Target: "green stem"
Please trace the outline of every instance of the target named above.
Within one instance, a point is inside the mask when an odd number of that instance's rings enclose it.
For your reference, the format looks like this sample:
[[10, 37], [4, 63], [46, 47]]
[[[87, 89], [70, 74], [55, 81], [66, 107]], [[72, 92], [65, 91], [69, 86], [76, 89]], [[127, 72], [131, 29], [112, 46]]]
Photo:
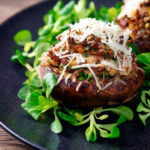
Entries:
[[107, 109], [103, 109], [99, 111], [95, 111], [94, 114], [100, 113], [108, 111], [117, 112], [118, 112], [120, 111], [115, 108], [105, 108]]
[[90, 124], [91, 132], [93, 130], [93, 126], [96, 124], [95, 119], [93, 114], [91, 114], [90, 117]]
[[54, 109], [54, 116], [56, 117], [57, 116], [56, 112], [57, 108], [55, 106]]
[[69, 123], [74, 126], [79, 126], [84, 124], [90, 121], [90, 117], [88, 118], [87, 119], [77, 123]]
[[28, 53], [28, 58], [32, 58], [36, 56], [36, 53], [34, 52], [30, 52], [32, 53]]
[[34, 68], [28, 63], [26, 63], [25, 66], [30, 72], [33, 72], [34, 70]]

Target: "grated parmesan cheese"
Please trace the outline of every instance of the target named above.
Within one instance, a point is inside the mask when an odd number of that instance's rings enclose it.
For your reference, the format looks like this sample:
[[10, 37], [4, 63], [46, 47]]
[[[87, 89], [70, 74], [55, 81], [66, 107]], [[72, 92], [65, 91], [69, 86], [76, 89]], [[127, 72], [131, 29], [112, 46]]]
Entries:
[[122, 83], [124, 85], [126, 85], [126, 83], [122, 80], [120, 78], [116, 77], [114, 81], [115, 84]]
[[104, 65], [100, 64], [83, 64], [81, 65], [77, 65], [72, 67], [72, 69], [81, 68], [94, 67], [104, 67]]
[[65, 84], [67, 85], [69, 79], [72, 75], [73, 74], [68, 74], [65, 79]]
[[112, 81], [110, 82], [103, 87], [102, 90], [105, 90], [107, 88], [111, 85], [112, 85], [113, 82]]
[[65, 67], [64, 65], [64, 68], [59, 78], [58, 77], [57, 86], [59, 84], [62, 79], [65, 72], [67, 68], [70, 64], [72, 60], [71, 58], [69, 62]]
[[120, 71], [125, 71], [125, 70], [120, 68], [115, 65], [117, 64], [115, 64], [109, 60], [105, 61], [107, 60], [102, 60], [101, 63], [102, 64], [105, 66], [107, 66]]
[[88, 68], [93, 76], [96, 82], [96, 85], [100, 91], [102, 89], [100, 85], [100, 83], [97, 77], [94, 72], [89, 65]]
[[82, 80], [81, 83], [80, 81], [76, 87], [76, 91], [78, 92], [82, 84]]
[[76, 82], [76, 77], [74, 76], [73, 75], [72, 82]]

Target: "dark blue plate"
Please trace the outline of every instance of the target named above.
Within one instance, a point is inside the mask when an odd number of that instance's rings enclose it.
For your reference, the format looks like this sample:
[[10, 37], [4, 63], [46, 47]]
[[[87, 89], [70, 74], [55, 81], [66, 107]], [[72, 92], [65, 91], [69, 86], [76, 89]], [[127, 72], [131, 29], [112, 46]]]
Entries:
[[[144, 128], [138, 119], [134, 119], [134, 121], [126, 123], [120, 126], [121, 134], [120, 138], [116, 139], [106, 139], [98, 138], [97, 143], [91, 143], [86, 141], [84, 133], [86, 126], [80, 127], [73, 127], [63, 121], [63, 132], [60, 134], [54, 134], [50, 129], [50, 123], [53, 119], [53, 116], [51, 112], [48, 112], [42, 115], [39, 121], [35, 121], [19, 106], [22, 102], [17, 96], [18, 90], [22, 87], [22, 83], [25, 79], [24, 70], [20, 65], [14, 64], [10, 61], [11, 56], [15, 51], [15, 44], [13, 41], [13, 37], [16, 32], [22, 29], [28, 29], [32, 32], [34, 41], [37, 37], [37, 29], [43, 25], [42, 19], [44, 15], [56, 2], [55, 0], [51, 0], [39, 4], [23, 11], [15, 16], [11, 18], [0, 26], [0, 125], [13, 135], [22, 141], [36, 148], [40, 149], [44, 149], [57, 150], [55, 149], [64, 150], [76, 150], [80, 149], [87, 150], [100, 150], [104, 149], [107, 150], [116, 149], [114, 150], [123, 149], [132, 149], [130, 150], [139, 149], [150, 149], [150, 144], [149, 140], [150, 136], [150, 127]], [[98, 9], [101, 5], [112, 6], [115, 4], [116, 0], [94, 0]]]

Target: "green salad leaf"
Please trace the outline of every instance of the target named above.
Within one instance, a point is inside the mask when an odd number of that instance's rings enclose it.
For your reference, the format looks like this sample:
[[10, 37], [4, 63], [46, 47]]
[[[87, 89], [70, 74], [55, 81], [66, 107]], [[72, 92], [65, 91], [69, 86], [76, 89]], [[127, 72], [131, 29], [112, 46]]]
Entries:
[[117, 17], [121, 11], [121, 5], [122, 7], [121, 3], [116, 3], [116, 6], [114, 7], [108, 8], [104, 6], [102, 7], [101, 8], [99, 11], [100, 20], [102, 20], [106, 22], [110, 22], [114, 21], [115, 22]]
[[60, 121], [58, 117], [56, 112], [56, 108], [54, 108], [54, 113], [55, 119], [51, 124], [51, 130], [55, 133], [61, 133], [62, 131], [62, 126]]
[[36, 75], [32, 77], [31, 81], [31, 85], [34, 87], [38, 88], [42, 87], [41, 83], [38, 77], [38, 75]]
[[32, 36], [30, 31], [28, 30], [23, 30], [19, 31], [14, 37], [14, 41], [17, 42], [15, 43], [21, 46], [25, 46], [24, 45], [32, 40]]
[[140, 55], [140, 51], [139, 48], [135, 45], [131, 43], [127, 43], [128, 46], [131, 47], [133, 52], [138, 55], [139, 53]]
[[142, 53], [138, 55], [137, 54], [138, 60], [138, 62], [144, 70], [145, 74], [145, 80], [143, 86], [146, 90], [149, 89], [150, 89], [150, 52], [146, 52], [148, 53]]
[[71, 1], [63, 7], [59, 13], [60, 15], [64, 15], [64, 16], [69, 14], [73, 11], [75, 4], [75, 2], [73, 1]]
[[139, 113], [139, 117], [143, 124], [144, 125], [146, 125], [146, 121], [150, 116], [150, 90], [146, 91], [144, 91], [146, 90], [142, 91], [141, 97], [141, 101], [137, 108], [137, 112]]
[[23, 65], [24, 67], [26, 64], [26, 63], [25, 59], [20, 50], [16, 50], [16, 54], [18, 58], [19, 63]]
[[129, 120], [132, 120], [133, 118], [133, 112], [129, 107], [123, 106], [119, 106], [115, 108], [108, 108], [103, 111], [110, 111], [118, 115], [122, 116], [122, 115], [126, 117], [128, 121]]
[[20, 89], [18, 93], [18, 97], [23, 100], [25, 100], [25, 101], [29, 99], [31, 93], [30, 88], [30, 86], [28, 85], [24, 85], [26, 86], [22, 86], [24, 87]]
[[91, 115], [90, 120], [90, 126], [86, 129], [85, 134], [87, 141], [95, 142], [97, 138], [96, 127], [95, 129], [94, 122], [94, 117], [95, 116]]
[[[84, 114], [79, 110], [71, 110], [64, 108], [63, 107], [63, 111], [66, 110], [66, 112], [62, 112], [60, 109], [58, 112], [59, 117], [63, 120], [69, 123], [74, 126], [78, 126], [89, 123], [90, 121], [90, 126], [86, 129], [85, 134], [87, 140], [93, 142], [95, 142], [97, 138], [97, 134], [96, 130], [98, 130], [101, 137], [106, 138], [117, 138], [120, 136], [120, 132], [118, 126], [123, 123], [127, 120], [129, 120], [129, 121], [133, 119], [133, 112], [129, 107], [125, 106], [117, 106], [119, 107], [109, 108], [104, 108], [100, 107], [93, 110], [88, 113]], [[117, 121], [118, 122], [106, 123], [99, 123], [99, 120], [103, 121], [112, 117], [108, 115], [108, 112], [111, 112], [118, 115], [119, 117]], [[103, 114], [104, 113], [106, 114]]]
[[46, 99], [44, 96], [37, 92], [32, 92], [28, 100], [21, 105], [24, 110], [29, 114], [36, 120], [38, 120], [39, 116], [40, 118], [41, 113], [42, 113], [48, 110], [57, 106], [58, 104], [57, 102], [51, 99]]
[[150, 52], [146, 52], [148, 53], [142, 53], [138, 55], [138, 62], [146, 67], [144, 67], [144, 68], [149, 70], [150, 68]]
[[39, 43], [37, 47], [35, 48], [35, 52], [33, 53], [37, 53], [36, 54], [33, 65], [34, 65], [35, 68], [38, 64], [39, 66], [40, 60], [39, 59], [42, 55], [43, 53], [48, 51], [50, 48], [50, 44], [47, 42], [41, 42], [43, 43]]
[[50, 94], [57, 82], [57, 79], [53, 73], [47, 73], [43, 78], [42, 80], [43, 86], [46, 92], [46, 97], [48, 98]]

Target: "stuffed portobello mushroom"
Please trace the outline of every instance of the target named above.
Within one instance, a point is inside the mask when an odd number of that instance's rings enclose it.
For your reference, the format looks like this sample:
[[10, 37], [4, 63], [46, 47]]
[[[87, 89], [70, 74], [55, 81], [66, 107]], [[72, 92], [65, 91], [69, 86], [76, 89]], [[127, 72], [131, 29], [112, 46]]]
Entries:
[[44, 53], [41, 59], [40, 67], [39, 65], [38, 70], [39, 77], [41, 81], [45, 74], [50, 73], [48, 72], [54, 73], [57, 79], [57, 85], [52, 92], [51, 96], [60, 102], [66, 105], [76, 107], [82, 107], [86, 108], [91, 107], [95, 107], [107, 105], [115, 105], [124, 103], [129, 101], [135, 97], [144, 80], [144, 73], [142, 69], [138, 66], [137, 61], [136, 55], [132, 53], [132, 49], [127, 46], [127, 41], [131, 32], [129, 29], [122, 30], [119, 26], [112, 23], [107, 24], [103, 22], [88, 18], [86, 19], [81, 19], [80, 22], [70, 26], [70, 28], [62, 33], [57, 38], [59, 42], [51, 47], [48, 53]]
[[137, 45], [142, 52], [149, 51], [150, 51], [150, 0], [125, 0], [124, 3], [123, 7], [122, 5], [122, 10], [117, 19], [117, 23], [123, 28], [129, 28], [132, 32], [130, 35], [130, 40], [133, 44]]

